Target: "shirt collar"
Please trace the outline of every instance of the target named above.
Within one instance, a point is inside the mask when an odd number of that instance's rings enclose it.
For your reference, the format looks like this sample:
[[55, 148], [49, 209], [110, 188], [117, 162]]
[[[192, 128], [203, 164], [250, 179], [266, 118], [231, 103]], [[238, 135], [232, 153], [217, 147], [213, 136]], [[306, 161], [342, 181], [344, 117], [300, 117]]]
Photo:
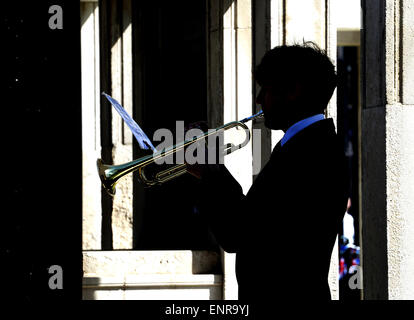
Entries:
[[325, 119], [324, 115], [322, 114], [316, 114], [316, 115], [306, 118], [297, 122], [290, 127], [289, 128], [284, 135], [281, 140], [281, 146], [282, 146], [291, 138], [296, 134], [305, 128], [318, 121]]

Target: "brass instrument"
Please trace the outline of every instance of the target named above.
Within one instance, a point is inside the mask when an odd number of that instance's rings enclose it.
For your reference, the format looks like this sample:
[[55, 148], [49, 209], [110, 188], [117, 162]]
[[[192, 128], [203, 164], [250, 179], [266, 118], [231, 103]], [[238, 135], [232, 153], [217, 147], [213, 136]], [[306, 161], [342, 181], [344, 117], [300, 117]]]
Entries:
[[163, 183], [179, 176], [187, 172], [185, 163], [181, 164], [175, 164], [168, 168], [155, 173], [153, 177], [148, 177], [145, 170], [149, 165], [155, 163], [159, 159], [169, 156], [179, 151], [212, 135], [216, 135], [220, 132], [233, 128], [241, 128], [245, 130], [246, 134], [246, 138], [242, 143], [235, 145], [231, 143], [226, 145], [222, 153], [226, 155], [245, 146], [250, 140], [250, 132], [245, 123], [263, 116], [263, 112], [261, 111], [256, 114], [239, 121], [230, 122], [215, 129], [204, 133], [191, 139], [172, 146], [168, 148], [123, 164], [117, 165], [105, 165], [101, 159], [97, 159], [98, 172], [104, 189], [113, 197], [115, 193], [115, 186], [119, 179], [129, 173], [137, 171], [139, 181], [147, 187]]

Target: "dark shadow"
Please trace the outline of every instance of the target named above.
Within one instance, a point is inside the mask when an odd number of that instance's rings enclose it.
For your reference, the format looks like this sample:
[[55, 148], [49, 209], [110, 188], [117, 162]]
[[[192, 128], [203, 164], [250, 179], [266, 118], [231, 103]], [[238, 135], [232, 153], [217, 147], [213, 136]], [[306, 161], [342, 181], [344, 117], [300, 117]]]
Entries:
[[339, 298], [344, 301], [353, 300], [359, 300], [361, 297], [361, 290], [349, 288], [349, 280], [356, 268], [361, 266], [360, 260], [360, 244], [359, 235], [360, 225], [359, 216], [360, 208], [359, 183], [360, 179], [359, 172], [359, 122], [358, 118], [360, 110], [359, 107], [359, 74], [360, 70], [359, 63], [359, 48], [356, 46], [347, 46], [345, 47], [338, 47], [337, 54], [338, 85], [337, 92], [337, 131], [343, 145], [343, 149], [347, 160], [347, 175], [349, 178], [349, 201], [346, 216], [343, 222], [343, 227], [338, 237], [339, 249]]
[[82, 13], [81, 18], [81, 29], [85, 23], [88, 19], [94, 12], [94, 5], [96, 5], [96, 3], [94, 2], [81, 2], [80, 4], [83, 15]]
[[219, 275], [223, 274], [221, 259], [220, 253], [216, 251], [196, 251], [196, 250], [192, 252], [192, 274], [214, 274]]
[[[2, 132], [4, 150], [8, 155], [2, 157], [3, 177], [6, 182], [2, 194], [7, 203], [2, 222], [4, 229], [1, 235], [1, 272], [5, 277], [7, 298], [16, 301], [51, 301], [61, 298], [79, 300], [81, 296], [82, 248], [81, 241], [82, 223], [82, 168], [81, 111], [80, 34], [79, 2], [68, 1], [46, 2], [39, 3], [29, 2], [9, 2], [2, 4], [1, 19], [4, 32], [2, 39], [6, 48], [3, 55], [2, 82], [3, 119]], [[49, 276], [48, 267], [59, 264], [63, 270], [63, 290], [51, 290], [48, 285]], [[59, 4], [64, 12], [63, 29], [50, 29], [48, 22], [50, 17], [49, 6]]]
[[[154, 132], [161, 128], [169, 129], [174, 135], [174, 144], [183, 139], [176, 136], [176, 121], [183, 121], [184, 125], [197, 121], [206, 120], [207, 102], [207, 92], [206, 11], [205, 3], [201, 1], [185, 1], [183, 2], [144, 2], [134, 3], [133, 10], [134, 82], [134, 106], [136, 118], [149, 137], [153, 137]], [[195, 178], [189, 175], [184, 175], [160, 186], [156, 186], [146, 189], [134, 178], [134, 248], [142, 250], [171, 249], [218, 249], [212, 241], [207, 228], [196, 211], [194, 188]], [[146, 154], [134, 144], [134, 159]]]

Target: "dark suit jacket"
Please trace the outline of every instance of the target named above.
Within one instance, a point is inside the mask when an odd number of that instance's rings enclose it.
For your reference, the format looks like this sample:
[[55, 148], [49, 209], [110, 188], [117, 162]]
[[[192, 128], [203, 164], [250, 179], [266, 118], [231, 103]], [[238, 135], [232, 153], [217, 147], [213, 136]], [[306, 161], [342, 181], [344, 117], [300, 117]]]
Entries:
[[281, 147], [279, 142], [273, 151], [270, 159], [255, 180], [245, 197], [240, 186], [227, 170], [220, 172], [212, 172], [202, 180], [203, 197], [199, 206], [219, 244], [227, 252], [237, 252], [236, 273], [239, 286], [239, 299], [271, 299], [275, 298], [296, 299], [331, 299], [327, 278], [332, 250], [345, 212], [347, 199], [346, 190], [345, 164], [342, 148], [337, 138], [332, 119], [326, 119], [312, 124], [296, 134]]

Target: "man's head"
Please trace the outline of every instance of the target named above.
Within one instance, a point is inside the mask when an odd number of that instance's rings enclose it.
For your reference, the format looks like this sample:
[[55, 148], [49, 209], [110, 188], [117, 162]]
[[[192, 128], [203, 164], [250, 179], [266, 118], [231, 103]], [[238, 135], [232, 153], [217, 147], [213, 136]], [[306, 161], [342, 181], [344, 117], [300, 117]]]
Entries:
[[324, 51], [312, 42], [307, 42], [302, 45], [278, 46], [267, 52], [260, 63], [257, 67], [255, 73], [255, 79], [261, 87], [260, 92], [256, 99], [257, 103], [261, 105], [264, 112], [266, 126], [272, 129], [277, 129], [286, 130], [289, 126], [302, 119], [316, 114], [321, 113], [325, 110], [337, 84], [337, 78], [334, 65]]

